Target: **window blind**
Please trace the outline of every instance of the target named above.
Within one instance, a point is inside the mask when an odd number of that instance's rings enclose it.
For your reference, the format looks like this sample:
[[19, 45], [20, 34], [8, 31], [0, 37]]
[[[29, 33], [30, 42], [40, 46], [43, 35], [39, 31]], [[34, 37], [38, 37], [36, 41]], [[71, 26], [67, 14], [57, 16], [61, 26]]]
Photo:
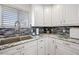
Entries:
[[2, 27], [5, 28], [14, 28], [15, 27], [15, 23], [18, 19], [20, 21], [20, 25], [22, 25], [19, 27], [24, 28], [30, 27], [29, 26], [29, 13], [24, 11], [13, 8], [12, 7], [2, 6]]
[[12, 26], [13, 28], [15, 23], [18, 19], [18, 13], [16, 9], [8, 7], [2, 6], [2, 27], [6, 27], [5, 28], [7, 27], [11, 28]]

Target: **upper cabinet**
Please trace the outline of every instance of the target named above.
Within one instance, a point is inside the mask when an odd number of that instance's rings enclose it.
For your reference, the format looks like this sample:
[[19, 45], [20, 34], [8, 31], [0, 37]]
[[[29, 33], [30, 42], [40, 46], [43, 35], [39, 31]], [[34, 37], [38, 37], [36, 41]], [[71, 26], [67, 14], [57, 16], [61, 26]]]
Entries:
[[32, 16], [32, 22], [33, 26], [78, 26], [79, 24], [79, 10], [78, 12], [79, 8], [79, 5], [73, 4], [61, 4], [63, 5], [59, 4], [55, 4], [57, 5], [33, 5], [32, 12], [33, 16], [32, 14], [33, 18]]
[[44, 5], [44, 26], [52, 26], [52, 8], [51, 7], [53, 6], [49, 5]]
[[63, 21], [62, 14], [63, 16], [62, 11], [62, 5], [52, 5], [52, 26], [62, 26], [63, 24], [62, 25]]
[[32, 5], [32, 26], [43, 26], [43, 16], [44, 18], [43, 13], [43, 6], [41, 5]]
[[78, 26], [79, 24], [79, 19], [78, 21], [79, 16], [78, 11], [79, 13], [78, 9], [79, 9], [78, 7], [79, 5], [71, 4], [73, 5], [69, 4], [64, 4], [62, 5], [53, 5], [52, 8], [52, 22], [53, 26]]
[[52, 22], [51, 15], [52, 17], [51, 12], [51, 8], [52, 10], [51, 5], [32, 5], [32, 26], [52, 26], [52, 23], [51, 20]]
[[64, 10], [63, 8], [64, 14], [63, 12], [64, 16], [63, 14], [64, 25], [67, 26], [73, 26], [78, 25], [79, 21], [78, 23], [78, 14], [77, 16], [78, 10], [77, 5], [73, 4], [75, 5], [71, 5], [70, 4], [66, 5], [63, 5]]
[[1, 27], [2, 23], [2, 16], [1, 11], [2, 13], [2, 8], [0, 4], [0, 29], [2, 26]]

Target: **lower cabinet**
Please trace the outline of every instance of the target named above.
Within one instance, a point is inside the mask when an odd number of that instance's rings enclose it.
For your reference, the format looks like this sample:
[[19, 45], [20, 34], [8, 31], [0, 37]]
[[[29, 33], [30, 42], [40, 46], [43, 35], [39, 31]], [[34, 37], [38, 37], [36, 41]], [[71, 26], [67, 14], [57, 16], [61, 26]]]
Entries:
[[[72, 43], [60, 40], [56, 40], [56, 55], [77, 55], [77, 53], [76, 53], [74, 48], [71, 47], [71, 45]], [[77, 48], [78, 48], [78, 47], [77, 46]], [[73, 49], [74, 49], [74, 50], [73, 51]], [[78, 51], [77, 50], [77, 52], [78, 52]]]
[[38, 53], [36, 54], [41, 55], [45, 55], [45, 42], [44, 38], [42, 38], [38, 40], [38, 46], [37, 44], [38, 48], [37, 51], [38, 49]]
[[79, 45], [79, 44], [77, 44], [65, 41], [61, 40], [58, 39], [60, 38], [55, 38], [46, 36], [46, 37], [41, 38], [37, 40], [26, 43], [19, 45], [18, 45], [14, 47], [8, 48], [0, 51], [0, 55], [79, 55], [79, 47], [78, 49]]
[[55, 53], [55, 44], [54, 40], [56, 39], [49, 37], [44, 37], [38, 40], [38, 55], [54, 55]]
[[55, 53], [55, 39], [50, 37], [46, 37], [48, 38], [45, 38], [45, 45], [46, 55], [54, 55]]
[[21, 51], [21, 55], [37, 55], [37, 46], [29, 46], [31, 47], [26, 47], [28, 48]]
[[26, 43], [19, 45], [18, 45], [14, 47], [8, 48], [0, 51], [0, 55], [37, 55], [37, 41], [38, 40]]

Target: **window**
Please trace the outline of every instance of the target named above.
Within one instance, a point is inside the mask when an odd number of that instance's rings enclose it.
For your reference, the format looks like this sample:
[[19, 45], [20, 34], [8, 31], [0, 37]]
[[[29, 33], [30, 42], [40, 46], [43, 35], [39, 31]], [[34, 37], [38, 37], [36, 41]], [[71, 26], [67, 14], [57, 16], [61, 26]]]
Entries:
[[29, 26], [29, 21], [28, 23], [29, 19], [29, 13], [28, 13], [24, 11], [20, 10], [10, 7], [4, 6], [3, 4], [2, 9], [2, 27], [5, 28], [14, 28], [15, 27], [15, 23], [18, 19], [20, 21], [21, 27], [21, 28], [25, 28]]
[[18, 20], [18, 13], [16, 9], [8, 7], [2, 6], [2, 27], [6, 27], [4, 28], [10, 27], [8, 28], [13, 27], [14, 27], [15, 22]]

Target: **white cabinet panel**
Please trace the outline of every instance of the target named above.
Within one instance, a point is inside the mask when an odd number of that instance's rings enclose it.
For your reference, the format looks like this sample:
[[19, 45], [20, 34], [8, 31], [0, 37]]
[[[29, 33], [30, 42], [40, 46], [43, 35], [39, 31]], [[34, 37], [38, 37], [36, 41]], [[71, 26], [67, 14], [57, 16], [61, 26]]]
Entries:
[[26, 55], [37, 55], [37, 40], [35, 41], [29, 42], [24, 45], [25, 47], [24, 48], [21, 52], [22, 56], [23, 54]]
[[26, 43], [19, 45], [18, 45], [14, 47], [8, 48], [0, 51], [0, 55], [37, 55], [37, 41], [38, 40]]
[[43, 6], [41, 5], [33, 5], [32, 8], [32, 26], [43, 26], [43, 16], [44, 18], [43, 13]]
[[75, 52], [75, 48], [74, 51], [71, 47], [71, 43], [65, 41], [59, 40], [57, 40], [56, 43], [56, 54], [59, 55], [77, 55], [76, 50]]
[[55, 26], [62, 26], [62, 20], [63, 22], [62, 14], [63, 16], [62, 11], [62, 5], [53, 5], [52, 8], [52, 25]]
[[45, 55], [45, 49], [44, 45], [40, 45], [42, 46], [38, 46], [38, 55]]
[[40, 39], [38, 41], [38, 55], [45, 55], [45, 42], [44, 38]]
[[53, 26], [75, 26], [79, 24], [79, 23], [78, 20], [79, 22], [78, 17], [78, 5], [72, 4], [73, 5], [67, 4], [63, 4], [61, 5], [53, 5], [52, 8], [52, 22]]
[[45, 40], [45, 45], [46, 55], [54, 55], [55, 53], [55, 39], [49, 37], [45, 38], [46, 42]]
[[76, 25], [78, 24], [76, 24], [77, 22], [77, 15], [78, 17], [77, 12], [77, 5], [73, 4], [75, 5], [71, 5], [69, 4], [67, 5], [63, 5], [63, 8], [66, 8], [64, 9], [65, 11], [65, 15], [63, 19], [64, 19], [66, 27], [68, 24], [69, 26]]
[[52, 16], [51, 18], [52, 15], [51, 10], [52, 12], [52, 6], [50, 5], [44, 5], [44, 26], [52, 26], [52, 21], [51, 23], [52, 19], [51, 20]]
[[37, 46], [35, 45], [31, 46], [26, 48], [28, 49], [24, 49], [21, 53], [23, 56], [23, 54], [26, 55], [37, 55]]
[[79, 39], [79, 28], [70, 28], [70, 36], [71, 38], [75, 38]]
[[7, 55], [13, 55], [20, 52], [23, 48], [23, 45], [19, 45], [17, 46], [5, 49], [1, 51], [0, 50], [0, 54]]
[[0, 4], [0, 29], [2, 26], [2, 13], [1, 15], [2, 11], [2, 6]]

